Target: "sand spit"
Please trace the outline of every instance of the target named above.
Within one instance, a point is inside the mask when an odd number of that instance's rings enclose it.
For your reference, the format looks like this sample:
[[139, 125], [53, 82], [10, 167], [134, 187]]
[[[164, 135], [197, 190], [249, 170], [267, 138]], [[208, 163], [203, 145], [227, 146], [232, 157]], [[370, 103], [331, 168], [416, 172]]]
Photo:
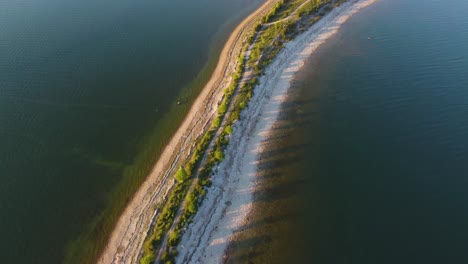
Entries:
[[194, 219], [193, 223], [187, 229], [178, 248], [179, 254], [177, 258], [177, 263], [223, 263], [226, 257], [225, 253], [234, 232], [248, 222], [249, 213], [253, 208], [253, 194], [256, 189], [257, 156], [262, 150], [262, 143], [276, 121], [281, 110], [281, 106], [287, 96], [293, 76], [302, 68], [306, 59], [312, 55], [325, 41], [335, 34], [348, 19], [362, 9], [377, 1], [375, 0], [351, 0], [334, 9], [315, 24], [308, 30], [286, 45], [286, 46], [266, 69], [265, 74], [260, 80], [260, 85], [255, 88], [255, 93], [247, 110], [243, 112], [241, 120], [234, 125], [230, 143], [227, 149], [224, 161], [217, 167], [212, 186]]
[[244, 20], [232, 33], [222, 51], [217, 65], [210, 79], [192, 106], [185, 119], [163, 152], [153, 170], [131, 201], [118, 221], [106, 247], [98, 260], [98, 263], [136, 263], [144, 240], [156, 213], [154, 209], [157, 204], [165, 199], [174, 182], [171, 176], [174, 171], [192, 152], [194, 143], [209, 127], [217, 112], [217, 106], [223, 95], [223, 88], [229, 84], [231, 75], [235, 71], [239, 53], [246, 36], [246, 32], [252, 28], [256, 20], [266, 14], [277, 0], [267, 0], [264, 4]]

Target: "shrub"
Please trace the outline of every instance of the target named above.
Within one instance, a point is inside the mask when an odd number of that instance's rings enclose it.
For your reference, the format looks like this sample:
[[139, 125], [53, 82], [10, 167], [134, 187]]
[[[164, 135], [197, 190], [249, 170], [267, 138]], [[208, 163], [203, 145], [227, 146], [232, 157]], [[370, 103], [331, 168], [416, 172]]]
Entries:
[[197, 198], [194, 193], [191, 193], [187, 196], [186, 201], [187, 211], [191, 214], [192, 214], [196, 213], [197, 209]]
[[218, 149], [214, 152], [214, 156], [217, 161], [220, 162], [224, 159], [224, 152], [223, 154], [222, 150]]
[[155, 258], [154, 254], [149, 255], [151, 254], [147, 255], [140, 260], [140, 264], [150, 264], [154, 263], [155, 259]]
[[227, 110], [227, 104], [223, 102], [223, 103], [219, 105], [218, 109], [218, 113], [221, 115], [225, 114]]
[[241, 109], [244, 109], [246, 106], [245, 102], [241, 102], [239, 105], [240, 110]]
[[182, 183], [188, 179], [189, 177], [189, 175], [183, 167], [180, 167], [180, 168], [177, 172], [175, 176], [175, 179], [178, 181], [176, 182]]
[[169, 257], [167, 252], [165, 250], [162, 254], [161, 259], [163, 261], [167, 260], [168, 258]]
[[211, 128], [213, 129], [217, 129], [220, 125], [221, 123], [221, 119], [218, 115], [213, 121]]
[[176, 244], [177, 244], [179, 237], [179, 232], [172, 230], [169, 232], [168, 243], [168, 244], [172, 246]]
[[233, 134], [232, 133], [233, 131], [231, 126], [229, 124], [227, 127], [226, 125], [225, 132], [227, 135]]

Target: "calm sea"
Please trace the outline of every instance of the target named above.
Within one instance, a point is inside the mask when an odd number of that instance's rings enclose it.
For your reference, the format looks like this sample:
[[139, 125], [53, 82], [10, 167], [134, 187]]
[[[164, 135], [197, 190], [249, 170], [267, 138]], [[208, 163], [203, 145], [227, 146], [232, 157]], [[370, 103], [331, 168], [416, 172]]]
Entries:
[[[135, 1], [114, 0], [94, 1], [45, 0], [41, 1], [27, 0], [22, 1], [4, 0], [0, 3], [0, 256], [1, 263], [61, 263], [67, 255], [78, 263], [88, 263], [98, 253], [111, 229], [118, 214], [155, 162], [162, 147], [179, 124], [191, 102], [207, 79], [214, 66], [221, 47], [232, 29], [241, 19], [261, 4], [263, 0], [210, 0], [188, 1], [183, 0]], [[176, 106], [176, 101], [185, 102], [183, 106]]]
[[359, 13], [344, 25], [338, 34], [325, 44], [307, 63], [294, 82], [293, 95], [284, 106], [283, 124], [275, 129], [268, 163], [260, 166], [265, 188], [257, 197], [258, 210], [243, 239], [235, 243], [238, 249], [233, 262], [244, 263], [248, 260], [257, 263], [315, 263], [319, 264], [468, 263], [468, 0], [439, 1], [433, 0], [380, 0], [375, 4]]

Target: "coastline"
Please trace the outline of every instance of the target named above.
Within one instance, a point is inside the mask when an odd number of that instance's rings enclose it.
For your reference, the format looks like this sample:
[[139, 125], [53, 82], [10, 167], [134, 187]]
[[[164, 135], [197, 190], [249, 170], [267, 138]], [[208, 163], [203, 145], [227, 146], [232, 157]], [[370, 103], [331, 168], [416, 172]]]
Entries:
[[356, 13], [375, 2], [377, 0], [350, 0], [331, 11], [306, 31], [287, 44], [266, 69], [265, 75], [260, 78], [260, 84], [255, 88], [255, 92], [248, 109], [243, 112], [241, 121], [235, 123], [230, 143], [225, 152], [225, 160], [215, 169], [216, 173], [213, 177], [213, 184], [198, 212], [184, 235], [178, 249], [179, 255], [176, 259], [177, 263], [218, 263], [228, 261], [230, 256], [227, 251], [232, 239], [232, 235], [248, 223], [250, 214], [254, 211], [255, 205], [254, 194], [258, 188], [258, 174], [257, 167], [259, 156], [264, 149], [263, 142], [271, 134], [271, 130], [277, 122], [283, 103], [287, 97], [291, 82], [298, 71], [302, 68], [305, 60], [309, 57], [324, 43], [339, 30], [340, 26]]
[[174, 180], [171, 176], [183, 161], [187, 159], [193, 151], [193, 142], [200, 138], [209, 127], [212, 121], [216, 116], [218, 102], [223, 98], [223, 89], [230, 81], [231, 74], [236, 68], [238, 55], [245, 37], [245, 32], [252, 28], [252, 24], [260, 17], [264, 15], [277, 0], [268, 0], [241, 22], [229, 37], [219, 57], [218, 63], [209, 80], [193, 104], [184, 120], [164, 150], [151, 173], [136, 193], [120, 217], [112, 233], [104, 250], [98, 259], [98, 263], [134, 263], [138, 258], [142, 244], [151, 225], [151, 221], [157, 212], [156, 205], [165, 199], [174, 184]]

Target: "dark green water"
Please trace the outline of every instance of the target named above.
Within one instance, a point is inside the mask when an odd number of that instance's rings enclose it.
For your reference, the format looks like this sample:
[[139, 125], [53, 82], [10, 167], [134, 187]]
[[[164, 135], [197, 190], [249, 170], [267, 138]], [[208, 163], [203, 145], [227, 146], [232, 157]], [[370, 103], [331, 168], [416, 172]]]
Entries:
[[303, 106], [303, 122], [297, 136], [304, 145], [297, 170], [306, 187], [304, 192], [306, 217], [302, 226], [306, 263], [468, 263], [468, 109], [468, 2], [463, 0], [446, 1], [398, 0], [382, 0], [356, 16], [312, 58], [298, 77], [294, 88]]
[[[0, 257], [3, 263], [61, 263], [72, 241], [78, 241], [68, 253], [77, 263], [88, 263], [90, 256], [96, 255], [111, 229], [113, 221], [155, 162], [162, 147], [179, 124], [189, 105], [209, 76], [223, 43], [234, 26], [246, 15], [261, 4], [261, 0], [150, 1], [146, 0], [128, 1], [64, 1], [60, 0], [22, 1], [0, 0]], [[184, 106], [174, 106], [177, 100], [188, 101]]]
[[261, 189], [257, 194], [255, 214], [233, 245], [231, 263], [315, 263], [319, 264], [468, 263], [468, 12], [468, 1], [380, 0], [350, 19], [341, 30], [312, 56], [295, 79], [291, 97], [284, 105], [279, 124], [267, 140], [271, 145], [260, 159]]

